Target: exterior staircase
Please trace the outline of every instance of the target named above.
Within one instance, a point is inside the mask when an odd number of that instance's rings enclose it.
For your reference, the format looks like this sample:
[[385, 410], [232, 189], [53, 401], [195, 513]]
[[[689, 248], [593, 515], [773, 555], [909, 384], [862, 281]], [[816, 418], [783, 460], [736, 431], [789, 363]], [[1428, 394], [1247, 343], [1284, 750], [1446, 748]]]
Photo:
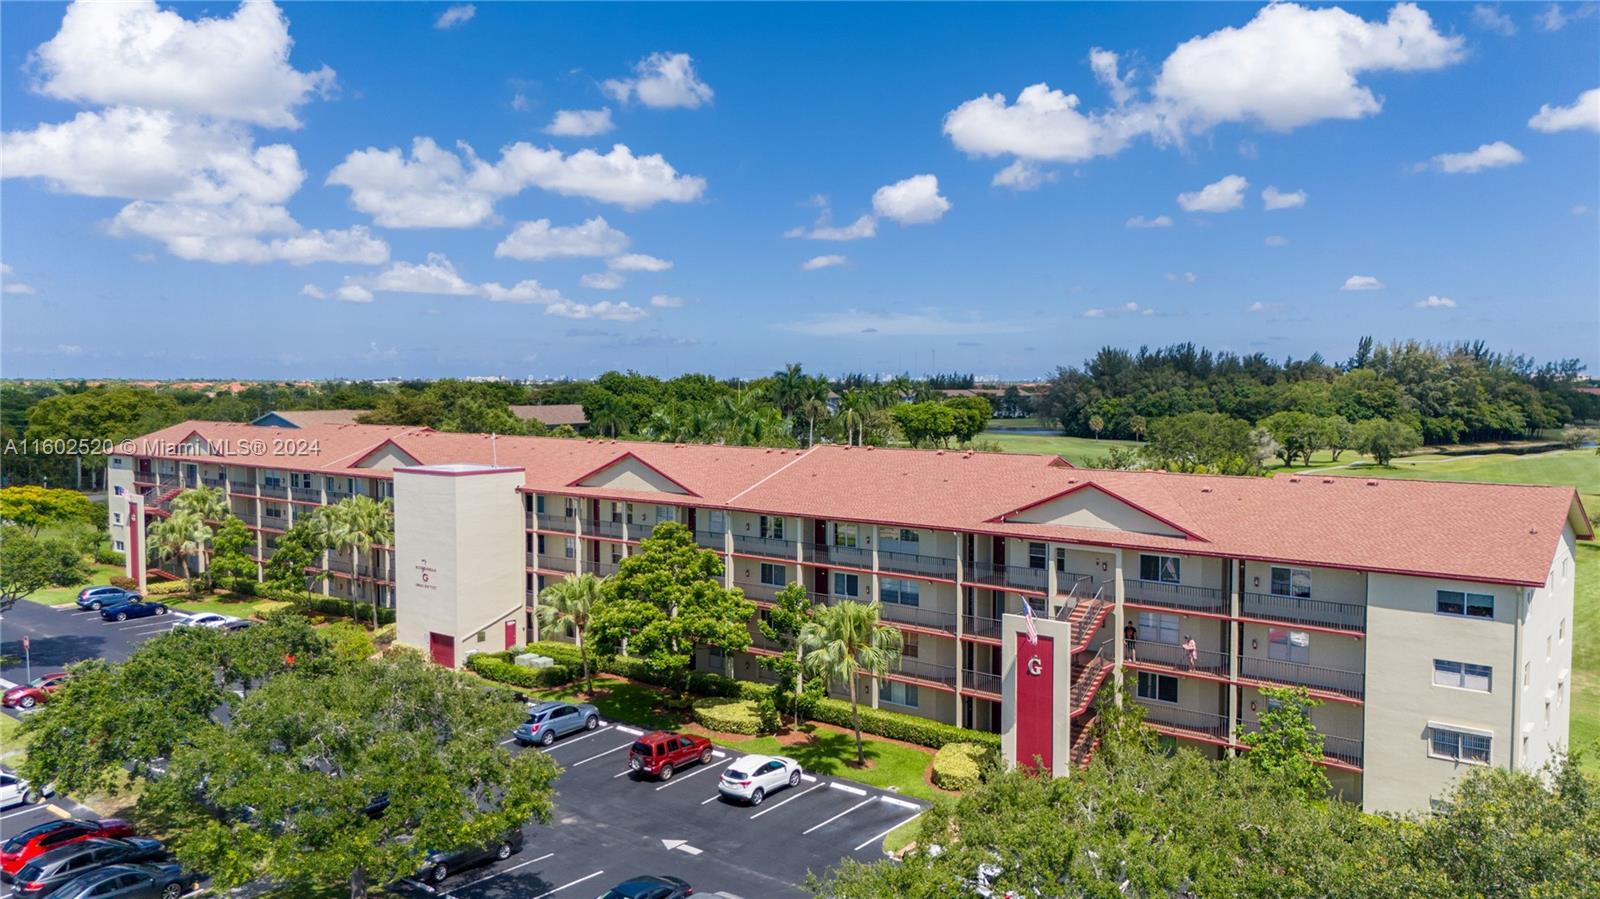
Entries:
[[1072, 730], [1073, 738], [1069, 756], [1072, 764], [1080, 770], [1087, 768], [1100, 744], [1098, 733], [1098, 714], [1074, 722]]
[[1070, 699], [1070, 716], [1077, 717], [1085, 714], [1092, 704], [1095, 695], [1112, 672], [1113, 664], [1107, 656], [1110, 644], [1104, 644], [1100, 650], [1092, 654], [1082, 654], [1073, 661], [1072, 680]]
[[1096, 597], [1080, 601], [1065, 613], [1065, 620], [1070, 623], [1074, 642], [1071, 651], [1075, 654], [1087, 651], [1091, 642], [1113, 609], [1113, 603], [1097, 595]]

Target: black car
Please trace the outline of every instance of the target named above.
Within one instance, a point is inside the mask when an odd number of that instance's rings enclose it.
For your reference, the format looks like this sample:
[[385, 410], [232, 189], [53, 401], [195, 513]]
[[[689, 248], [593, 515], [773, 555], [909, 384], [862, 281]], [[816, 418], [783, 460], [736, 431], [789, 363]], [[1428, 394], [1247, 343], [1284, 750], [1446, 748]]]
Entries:
[[632, 878], [612, 887], [600, 899], [683, 899], [693, 894], [694, 890], [686, 880], [672, 876], [645, 875]]
[[492, 860], [504, 860], [523, 850], [524, 842], [523, 832], [519, 829], [507, 834], [500, 840], [486, 846], [445, 852], [432, 852], [427, 857], [419, 878], [436, 884], [442, 882], [453, 873]]
[[99, 838], [75, 843], [41, 854], [28, 862], [12, 878], [13, 896], [28, 899], [43, 896], [85, 874], [108, 865], [164, 860], [167, 854], [158, 840], [139, 837]]
[[191, 876], [186, 876], [179, 865], [171, 863], [157, 864], [118, 864], [97, 869], [72, 880], [49, 895], [53, 899], [177, 899], [194, 886], [196, 880]]

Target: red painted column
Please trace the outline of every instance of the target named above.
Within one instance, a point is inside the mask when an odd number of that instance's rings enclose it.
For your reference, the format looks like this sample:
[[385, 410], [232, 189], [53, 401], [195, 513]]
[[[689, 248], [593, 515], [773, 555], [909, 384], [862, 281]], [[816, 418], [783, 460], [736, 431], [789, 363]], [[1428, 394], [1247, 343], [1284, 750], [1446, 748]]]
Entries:
[[1030, 643], [1024, 631], [1016, 634], [1016, 760], [1019, 766], [1048, 773], [1052, 771], [1054, 732], [1053, 658], [1054, 640], [1042, 635], [1036, 643]]

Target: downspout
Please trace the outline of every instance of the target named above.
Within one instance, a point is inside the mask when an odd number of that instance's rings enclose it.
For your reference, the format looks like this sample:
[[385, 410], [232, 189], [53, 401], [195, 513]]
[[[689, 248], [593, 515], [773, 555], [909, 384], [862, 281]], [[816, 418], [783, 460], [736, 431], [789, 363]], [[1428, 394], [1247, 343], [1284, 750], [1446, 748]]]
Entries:
[[1514, 771], [1518, 768], [1521, 738], [1520, 726], [1521, 697], [1528, 685], [1522, 674], [1523, 621], [1530, 604], [1531, 588], [1522, 588], [1519, 592], [1519, 604], [1514, 622], [1513, 671], [1513, 686], [1511, 707], [1510, 752], [1510, 770]]

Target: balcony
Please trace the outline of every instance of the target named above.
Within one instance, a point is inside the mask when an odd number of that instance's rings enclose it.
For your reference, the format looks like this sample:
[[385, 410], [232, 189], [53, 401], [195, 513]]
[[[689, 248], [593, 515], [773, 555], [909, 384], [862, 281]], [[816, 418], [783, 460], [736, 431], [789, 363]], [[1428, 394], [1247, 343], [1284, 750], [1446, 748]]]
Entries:
[[1253, 593], [1246, 592], [1242, 596], [1241, 615], [1246, 617], [1290, 624], [1302, 624], [1356, 633], [1365, 632], [1366, 605]]
[[281, 482], [275, 483], [262, 483], [259, 488], [259, 495], [266, 498], [281, 499], [286, 499], [288, 496], [288, 488]]
[[767, 602], [774, 601], [778, 592], [785, 588], [781, 585], [775, 585], [763, 583], [756, 579], [736, 577], [733, 584], [742, 590], [747, 598]]
[[1208, 650], [1197, 650], [1195, 660], [1191, 663], [1187, 652], [1179, 645], [1136, 639], [1132, 653], [1125, 653], [1125, 663], [1162, 668], [1181, 673], [1201, 673], [1226, 678], [1229, 674], [1229, 661], [1226, 653]]
[[139, 470], [134, 473], [134, 483], [154, 485], [158, 483], [156, 472], [149, 470]]
[[559, 555], [544, 554], [542, 558], [536, 553], [526, 553], [527, 566], [549, 571], [568, 572], [576, 572], [576, 559]]
[[1178, 731], [1219, 741], [1231, 742], [1232, 727], [1226, 715], [1194, 710], [1153, 700], [1140, 698], [1136, 700], [1144, 712], [1145, 723], [1160, 728]]
[[972, 636], [999, 639], [1003, 630], [1001, 620], [987, 616], [971, 614], [965, 614], [963, 618], [963, 629], [965, 634]]
[[563, 515], [546, 513], [539, 513], [535, 516], [537, 529], [567, 533], [573, 533], [575, 518]]
[[890, 676], [898, 674], [924, 681], [947, 685], [953, 688], [955, 683], [955, 668], [951, 666], [927, 662], [911, 657], [902, 657], [898, 672], [890, 672]]
[[1125, 601], [1183, 611], [1226, 616], [1229, 612], [1228, 596], [1220, 589], [1124, 578]]
[[1002, 674], [979, 671], [974, 669], [963, 669], [963, 684], [965, 689], [997, 695], [1002, 695], [1003, 679]]
[[696, 544], [701, 547], [721, 553], [725, 550], [725, 532], [718, 532], [695, 530], [693, 534]]
[[322, 504], [323, 498], [321, 490], [316, 488], [298, 487], [293, 487], [291, 490], [291, 498], [296, 501]]
[[240, 479], [232, 479], [227, 482], [226, 489], [230, 492], [248, 496], [253, 496], [257, 494], [258, 487], [255, 481], [250, 478], [242, 478]]
[[966, 576], [966, 582], [974, 584], [998, 588], [1042, 593], [1046, 590], [1048, 582], [1048, 573], [1045, 569], [1019, 566], [997, 565], [985, 562], [979, 562], [970, 566]]
[[956, 616], [953, 612], [896, 603], [882, 603], [880, 616], [885, 621], [910, 625], [954, 634], [956, 627]]
[[792, 561], [796, 558], [796, 542], [767, 537], [750, 536], [735, 534], [733, 539], [734, 553], [761, 556]]
[[587, 562], [584, 569], [594, 574], [599, 577], [607, 577], [616, 574], [620, 568], [620, 561], [614, 562], [607, 559], [600, 560]]
[[[1322, 733], [1323, 743], [1323, 755], [1326, 759], [1356, 768], [1362, 768], [1364, 759], [1363, 740], [1334, 734]], [[1260, 730], [1259, 720], [1247, 719], [1242, 722], [1241, 728], [1245, 731], [1252, 732]]]
[[225, 477], [202, 477], [201, 482], [205, 487], [226, 489], [229, 483]]
[[1364, 672], [1328, 668], [1268, 658], [1245, 657], [1240, 660], [1240, 678], [1292, 686], [1304, 686], [1311, 689], [1334, 693], [1355, 699], [1361, 699], [1364, 695]]
[[956, 575], [955, 559], [950, 558], [879, 550], [879, 572], [918, 575], [953, 580]]
[[805, 544], [803, 548], [804, 561], [818, 566], [837, 566], [871, 570], [872, 566], [872, 554], [870, 550], [853, 547], [834, 546], [817, 544]]
[[619, 521], [599, 520], [585, 523], [585, 536], [597, 536], [617, 540], [623, 539], [623, 524]]

